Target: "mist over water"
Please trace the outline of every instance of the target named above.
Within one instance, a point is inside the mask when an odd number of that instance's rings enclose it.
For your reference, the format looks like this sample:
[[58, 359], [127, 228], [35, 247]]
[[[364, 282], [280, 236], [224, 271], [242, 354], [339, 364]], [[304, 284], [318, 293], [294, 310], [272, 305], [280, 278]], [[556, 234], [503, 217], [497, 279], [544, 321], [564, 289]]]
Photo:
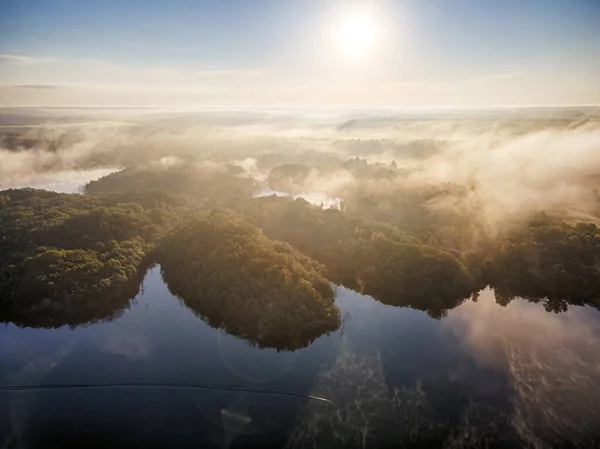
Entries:
[[61, 170], [42, 173], [38, 173], [15, 177], [7, 177], [0, 180], [0, 189], [19, 188], [28, 188], [42, 189], [62, 193], [81, 193], [83, 186], [89, 182], [100, 178], [115, 172], [120, 168], [98, 168], [96, 169], [68, 170]]
[[[147, 272], [140, 291], [125, 308], [110, 319], [86, 325], [48, 329], [4, 325], [0, 330], [0, 356], [3, 362], [0, 378], [1, 384], [148, 382], [242, 385], [249, 389], [313, 395], [333, 401], [329, 404], [283, 396], [208, 390], [188, 391], [143, 389], [63, 392], [58, 410], [52, 392], [0, 392], [2, 400], [0, 434], [31, 438], [35, 433], [23, 432], [34, 424], [42, 435], [54, 426], [76, 425], [91, 432], [108, 432], [121, 438], [145, 439], [148, 422], [158, 431], [169, 433], [172, 443], [200, 439], [215, 442], [210, 447], [220, 447], [223, 438], [251, 441], [253, 435], [273, 432], [282, 447], [303, 447], [315, 440], [329, 447], [377, 447], [380, 441], [392, 441], [399, 445], [433, 444], [437, 447], [452, 448], [496, 444], [550, 448], [553, 442], [567, 442], [569, 447], [593, 447], [600, 424], [595, 410], [600, 402], [597, 340], [600, 336], [600, 315], [596, 309], [574, 307], [562, 314], [547, 313], [541, 305], [518, 299], [502, 308], [490, 290], [482, 291], [478, 302], [467, 302], [452, 310], [443, 321], [435, 320], [422, 311], [386, 305], [340, 286], [336, 290], [336, 302], [344, 317], [340, 330], [321, 337], [304, 349], [283, 352], [253, 346], [199, 319], [187, 305], [169, 291], [157, 266]], [[165, 410], [179, 410], [177, 424], [164, 419]], [[105, 420], [85, 418], [102, 414], [117, 418]], [[221, 432], [213, 436], [214, 425]]]
[[301, 198], [312, 204], [319, 205], [327, 209], [331, 208], [336, 209], [340, 209], [341, 198], [332, 198], [326, 193], [310, 192], [295, 194], [274, 190], [267, 187], [264, 187], [255, 194], [255, 197], [265, 197], [273, 195], [278, 196], [286, 197], [288, 196], [294, 199]]
[[494, 302], [494, 296], [490, 290], [482, 294], [478, 303], [469, 302], [450, 312], [443, 324], [459, 337], [464, 348], [472, 353], [477, 363], [482, 367], [505, 371], [512, 391], [510, 421], [522, 438], [535, 446], [543, 446], [543, 441], [558, 441], [574, 437], [581, 440], [594, 437], [600, 426], [600, 416], [592, 412], [600, 402], [599, 372], [600, 362], [600, 350], [597, 344], [600, 333], [600, 323], [597, 319], [597, 311], [590, 308], [574, 308], [564, 314], [559, 315], [545, 312], [541, 307], [522, 301], [512, 302], [503, 308]]
[[[150, 269], [138, 294], [124, 307], [89, 323], [45, 329], [9, 322], [0, 331], [0, 378], [6, 383], [51, 383], [155, 381], [226, 383], [327, 398], [331, 405], [301, 402], [285, 403], [250, 394], [174, 395], [183, 417], [176, 425], [182, 438], [218, 425], [224, 428], [227, 442], [268, 429], [287, 447], [304, 447], [315, 440], [328, 447], [376, 447], [381, 439], [403, 446], [428, 443], [447, 448], [498, 445], [544, 448], [564, 443], [564, 447], [594, 447], [600, 435], [600, 351], [600, 318], [596, 309], [566, 298], [504, 296], [486, 287], [476, 295], [451, 299], [427, 298], [423, 304], [402, 297], [397, 308], [375, 294], [368, 297], [359, 281], [355, 291], [336, 286], [336, 304], [342, 315], [341, 327], [294, 351], [259, 347], [228, 333], [168, 289], [157, 266]], [[413, 198], [442, 224], [464, 230], [468, 244], [447, 247], [467, 254], [474, 240], [498, 233], [519, 217], [542, 211], [568, 221], [598, 222], [600, 207], [600, 108], [429, 109], [406, 110], [237, 109], [192, 111], [127, 110], [1, 111], [0, 126], [0, 189], [30, 187], [70, 193], [83, 193], [82, 185], [115, 172], [187, 174], [190, 180], [206, 177], [208, 185], [228, 176], [249, 182], [253, 197], [286, 196], [343, 212], [351, 205], [374, 221], [408, 225], [400, 230], [412, 233]], [[42, 421], [42, 429], [74, 421], [90, 431], [107, 432], [114, 429], [133, 438], [150, 414], [157, 427], [161, 425], [159, 400], [167, 401], [167, 394], [133, 393], [129, 396], [111, 392], [110, 406], [99, 396], [70, 396], [67, 407], [51, 415], [54, 399], [49, 395], [3, 394], [5, 424], [0, 430], [13, 437], [31, 422]], [[114, 413], [116, 403], [137, 417], [129, 430], [118, 423], [86, 422], [71, 411], [83, 407], [94, 415]], [[364, 239], [374, 243], [379, 238], [375, 231]], [[427, 230], [417, 236], [429, 244]], [[599, 262], [589, 263], [593, 273]]]
[[[232, 163], [241, 167], [247, 175], [267, 184], [264, 189], [283, 190], [268, 184], [270, 171], [283, 164], [301, 164], [311, 168], [307, 174], [290, 185], [285, 193], [323, 196], [325, 204], [335, 205], [335, 200], [357, 190], [374, 192], [415, 189], [431, 186], [460, 186], [467, 190], [462, 195], [434, 199], [429, 206], [432, 210], [476, 210], [479, 219], [491, 225], [511, 215], [536, 208], [580, 218], [596, 219], [598, 199], [597, 181], [600, 170], [600, 109], [590, 108], [538, 108], [371, 110], [346, 110], [272, 109], [183, 111], [178, 113], [154, 110], [125, 112], [108, 110], [55, 112], [45, 117], [39, 110], [35, 117], [3, 111], [0, 146], [0, 176], [2, 188], [33, 183], [37, 179], [63, 178], [76, 171], [109, 170], [113, 167], [137, 166], [171, 158], [200, 160], [215, 166]], [[341, 162], [353, 158], [359, 158], [371, 164], [393, 165], [406, 171], [405, 176], [378, 180], [363, 180]], [[31, 128], [15, 127], [33, 120], [37, 125]], [[119, 121], [109, 120], [117, 112]], [[91, 171], [90, 178], [101, 173]]]

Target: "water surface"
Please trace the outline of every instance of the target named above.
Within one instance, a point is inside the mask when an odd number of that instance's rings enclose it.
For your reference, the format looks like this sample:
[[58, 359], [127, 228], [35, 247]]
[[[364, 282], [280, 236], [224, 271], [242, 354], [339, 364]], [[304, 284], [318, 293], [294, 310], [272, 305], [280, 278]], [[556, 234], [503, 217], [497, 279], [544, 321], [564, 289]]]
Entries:
[[120, 170], [119, 168], [113, 167], [100, 168], [84, 170], [59, 170], [42, 173], [38, 173], [24, 174], [19, 171], [19, 166], [24, 165], [21, 160], [18, 166], [16, 163], [12, 173], [8, 172], [3, 174], [2, 179], [0, 179], [0, 190], [8, 189], [27, 188], [41, 189], [53, 191], [59, 193], [81, 193], [85, 184], [89, 182], [103, 177]]
[[[64, 326], [57, 329], [21, 328], [10, 322], [0, 326], [0, 385], [161, 383], [171, 385], [188, 383], [242, 387], [249, 391], [180, 388], [123, 387], [97, 389], [0, 391], [0, 443], [9, 447], [66, 446], [121, 446], [280, 447], [342, 447], [423, 446], [446, 447], [594, 447], [600, 443], [600, 313], [593, 308], [572, 306], [564, 314], [549, 313], [540, 305], [517, 299], [502, 308], [489, 290], [483, 291], [477, 302], [469, 301], [450, 311], [443, 320], [434, 320], [422, 311], [388, 306], [344, 288], [337, 288], [336, 301], [344, 317], [340, 330], [321, 337], [307, 347], [293, 352], [257, 348], [248, 342], [211, 327], [167, 290], [157, 265], [148, 271], [139, 293], [115, 319], [71, 328]], [[332, 400], [331, 404], [289, 395], [260, 393], [256, 391], [314, 395]]]

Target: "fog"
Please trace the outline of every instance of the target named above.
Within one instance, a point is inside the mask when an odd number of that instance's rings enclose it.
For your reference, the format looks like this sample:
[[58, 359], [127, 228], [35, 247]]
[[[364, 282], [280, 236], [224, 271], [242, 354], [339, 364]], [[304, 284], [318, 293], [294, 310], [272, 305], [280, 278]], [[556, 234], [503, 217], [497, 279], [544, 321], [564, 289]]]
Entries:
[[[433, 188], [453, 189], [460, 194], [436, 195], [428, 199], [426, 207], [435, 212], [453, 211], [476, 212], [478, 219], [490, 226], [523, 211], [544, 210], [572, 217], [596, 220], [598, 215], [597, 177], [600, 172], [600, 108], [442, 109], [424, 108], [409, 110], [248, 109], [188, 111], [74, 109], [32, 110], [4, 109], [0, 115], [0, 188], [40, 185], [39, 179], [61, 179], [79, 170], [94, 176], [120, 167], [152, 165], [170, 165], [193, 158], [205, 165], [231, 164], [241, 167], [246, 175], [264, 183], [264, 188], [295, 194], [315, 194], [330, 198], [344, 198], [355, 193], [379, 195]], [[360, 164], [393, 169], [394, 175], [384, 177], [367, 175], [347, 162], [358, 157]], [[303, 165], [307, 169], [298, 176], [280, 176], [273, 169], [290, 164]], [[275, 179], [279, 185], [269, 185]]]
[[594, 316], [582, 307], [575, 307], [561, 315], [546, 312], [540, 307], [520, 300], [512, 302], [503, 308], [495, 304], [493, 292], [486, 290], [480, 297], [479, 304], [468, 302], [450, 312], [443, 324], [458, 336], [464, 347], [481, 367], [503, 371], [507, 374], [513, 393], [511, 422], [522, 438], [536, 447], [541, 446], [537, 436], [584, 439], [598, 429], [600, 420], [597, 414], [591, 413], [600, 398], [599, 380], [600, 352], [596, 343], [600, 330]]
[[[308, 393], [331, 400], [331, 404], [308, 403], [300, 409], [287, 447], [301, 447], [328, 432], [346, 446], [362, 447], [390, 436], [408, 445], [437, 438], [448, 448], [515, 439], [532, 447], [546, 447], [548, 441], [593, 442], [600, 427], [600, 418], [594, 413], [600, 400], [600, 329], [591, 307], [598, 308], [598, 227], [565, 225], [565, 221], [600, 221], [600, 108], [423, 110], [207, 110], [203, 111], [115, 110], [0, 110], [0, 188], [36, 187], [62, 192], [88, 192], [90, 205], [113, 201], [107, 210], [129, 219], [129, 210], [157, 213], [171, 229], [200, 210], [228, 208], [241, 215], [249, 230], [256, 225], [267, 239], [285, 241], [329, 270], [327, 279], [362, 292], [337, 287], [337, 301], [344, 315], [340, 331], [323, 337], [313, 348], [329, 346], [338, 352], [328, 361], [299, 352], [260, 349], [228, 336], [226, 326], [215, 337], [218, 361], [243, 383], [282, 381], [284, 374], [308, 380], [313, 373], [301, 371], [303, 362], [318, 370]], [[96, 347], [96, 353], [134, 362], [161, 354], [135, 336], [116, 330]], [[83, 207], [47, 234], [59, 233], [67, 249], [77, 231], [85, 235], [96, 216]], [[154, 208], [122, 207], [123, 198], [134, 198], [139, 192], [105, 198], [93, 197], [134, 188], [162, 199], [154, 189], [170, 190], [165, 206], [149, 195]], [[43, 202], [43, 195], [33, 195], [27, 210], [15, 201], [7, 210], [18, 224], [42, 204], [70, 203], [63, 198]], [[511, 241], [511, 232], [534, 214], [543, 211], [563, 219], [525, 226]], [[344, 210], [342, 214], [277, 199], [251, 199], [271, 195], [303, 198], [322, 207]], [[162, 239], [163, 247], [179, 253], [179, 241]], [[41, 361], [43, 367], [65, 357], [62, 352]], [[0, 194], [0, 211], [13, 198]], [[28, 238], [35, 232], [19, 225], [18, 232]], [[239, 413], [242, 402], [224, 411]], [[51, 213], [69, 215], [57, 206]], [[140, 233], [141, 225], [124, 223]], [[200, 237], [195, 231], [185, 245]], [[81, 186], [113, 173], [103, 181]], [[74, 203], [89, 202], [71, 196]]]

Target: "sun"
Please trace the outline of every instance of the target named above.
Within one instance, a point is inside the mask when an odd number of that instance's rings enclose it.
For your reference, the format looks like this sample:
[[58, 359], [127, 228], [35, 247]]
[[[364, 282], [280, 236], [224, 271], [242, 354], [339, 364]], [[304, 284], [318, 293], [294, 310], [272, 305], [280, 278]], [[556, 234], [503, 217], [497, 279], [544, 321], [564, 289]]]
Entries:
[[335, 39], [339, 49], [344, 55], [351, 57], [359, 57], [364, 56], [367, 52], [373, 48], [377, 31], [377, 27], [375, 21], [372, 16], [366, 13], [355, 13], [341, 19], [335, 34]]

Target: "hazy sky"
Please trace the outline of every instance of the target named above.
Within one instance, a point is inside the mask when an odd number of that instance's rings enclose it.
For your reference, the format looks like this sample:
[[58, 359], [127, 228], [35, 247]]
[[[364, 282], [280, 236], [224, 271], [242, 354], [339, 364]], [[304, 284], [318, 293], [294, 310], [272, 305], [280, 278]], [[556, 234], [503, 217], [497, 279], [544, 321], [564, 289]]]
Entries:
[[0, 4], [0, 105], [202, 106], [207, 105], [321, 105], [352, 106], [578, 104], [600, 104], [600, 0], [375, 0], [362, 2], [323, 0], [117, 0], [3, 0]]

